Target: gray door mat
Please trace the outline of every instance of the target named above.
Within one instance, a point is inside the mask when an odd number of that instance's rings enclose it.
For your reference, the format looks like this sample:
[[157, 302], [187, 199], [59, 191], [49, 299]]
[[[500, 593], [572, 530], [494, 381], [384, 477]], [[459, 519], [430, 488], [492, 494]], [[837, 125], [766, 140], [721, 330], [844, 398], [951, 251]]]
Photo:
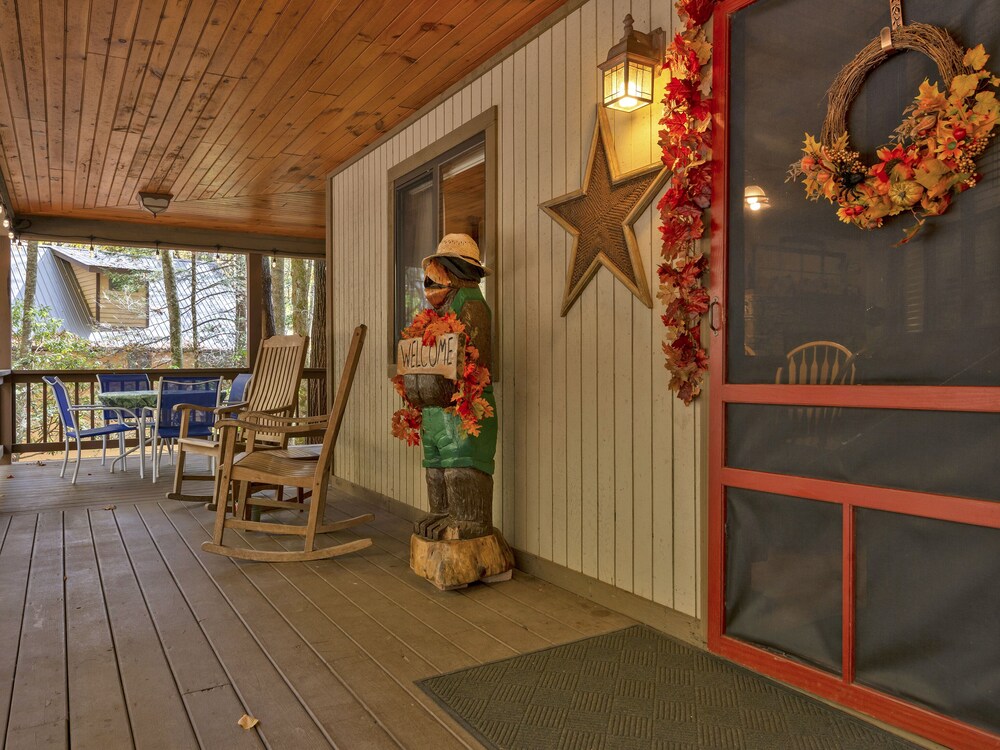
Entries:
[[859, 750], [871, 748], [913, 749], [915, 745], [823, 703], [793, 691], [755, 673], [673, 639], [649, 627], [638, 624], [622, 630], [418, 681], [418, 685], [488, 748], [499, 750], [700, 750], [704, 748], [754, 750]]

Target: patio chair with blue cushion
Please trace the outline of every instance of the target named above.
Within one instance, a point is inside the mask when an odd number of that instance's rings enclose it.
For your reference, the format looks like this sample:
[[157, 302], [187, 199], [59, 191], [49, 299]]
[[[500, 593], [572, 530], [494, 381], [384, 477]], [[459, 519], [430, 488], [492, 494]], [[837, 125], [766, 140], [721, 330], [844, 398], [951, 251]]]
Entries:
[[[180, 377], [164, 378], [158, 381], [158, 394], [152, 430], [153, 483], [159, 478], [159, 466], [164, 445], [170, 446], [183, 434], [205, 437], [212, 436], [219, 401], [221, 378], [206, 378], [202, 377]], [[179, 409], [183, 406], [201, 407], [192, 409]]]
[[[222, 406], [231, 406], [235, 408], [244, 404], [248, 399], [253, 376], [252, 373], [240, 373], [235, 376], [231, 382], [227, 397], [222, 401]], [[238, 414], [234, 412], [225, 416], [225, 418], [237, 418]]]
[[[46, 376], [42, 380], [52, 388], [57, 404], [59, 417], [63, 427], [65, 450], [60, 477], [64, 477], [68, 462], [71, 438], [76, 444], [76, 457], [72, 483], [76, 484], [81, 460], [81, 438], [101, 437], [103, 451], [105, 455], [108, 435], [117, 435], [119, 440], [119, 457], [124, 471], [126, 467], [125, 434], [129, 432], [137, 432], [137, 426], [125, 423], [115, 416], [115, 421], [107, 422], [102, 426], [79, 430], [75, 414], [83, 412], [115, 412], [99, 405], [71, 405], [66, 387], [58, 377]], [[115, 471], [113, 462], [111, 471]]]

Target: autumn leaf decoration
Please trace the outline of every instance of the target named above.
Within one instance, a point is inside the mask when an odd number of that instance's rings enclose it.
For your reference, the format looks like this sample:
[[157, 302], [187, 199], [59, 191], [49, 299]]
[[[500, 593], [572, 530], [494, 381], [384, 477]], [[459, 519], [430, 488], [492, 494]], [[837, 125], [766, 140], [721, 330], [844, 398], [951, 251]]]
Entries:
[[662, 319], [667, 330], [663, 346], [665, 365], [671, 376], [669, 386], [686, 405], [699, 395], [708, 360], [700, 335], [701, 316], [708, 310], [709, 298], [701, 280], [708, 263], [699, 244], [705, 233], [703, 215], [711, 201], [711, 101], [709, 97], [711, 47], [701, 26], [709, 20], [717, 0], [679, 0], [675, 7], [686, 29], [676, 35], [666, 54], [664, 65], [667, 80], [659, 138], [663, 163], [673, 171], [671, 185], [657, 206], [660, 211], [663, 259], [658, 268], [659, 284], [658, 297], [666, 307]]
[[[483, 396], [484, 391], [491, 381], [488, 369], [478, 363], [479, 353], [471, 341], [464, 324], [451, 312], [441, 315], [432, 309], [419, 311], [411, 324], [401, 332], [403, 339], [420, 338], [425, 346], [433, 345], [438, 336], [454, 333], [461, 334], [464, 342], [464, 365], [452, 399], [453, 405], [445, 409], [461, 419], [460, 430], [465, 435], [479, 436], [482, 420], [493, 416], [493, 408]], [[392, 435], [410, 446], [420, 445], [421, 412], [406, 396], [403, 376], [397, 375], [392, 380], [394, 387], [403, 400], [405, 405], [392, 415]]]
[[984, 68], [989, 57], [981, 44], [966, 52], [962, 62], [968, 72], [953, 77], [947, 92], [940, 91], [938, 84], [924, 79], [913, 102], [904, 112], [904, 118], [888, 145], [877, 150], [877, 162], [870, 166], [863, 163], [859, 153], [851, 148], [848, 133], [844, 132], [828, 147], [806, 133], [802, 158], [791, 167], [790, 179], [801, 179], [810, 200], [824, 198], [836, 206], [840, 220], [863, 229], [880, 228], [886, 219], [909, 210], [917, 222], [904, 231], [904, 237], [898, 244], [909, 242], [925, 224], [927, 218], [945, 213], [955, 196], [975, 186], [980, 179], [975, 160], [987, 147], [1000, 114], [996, 92], [1000, 79]]

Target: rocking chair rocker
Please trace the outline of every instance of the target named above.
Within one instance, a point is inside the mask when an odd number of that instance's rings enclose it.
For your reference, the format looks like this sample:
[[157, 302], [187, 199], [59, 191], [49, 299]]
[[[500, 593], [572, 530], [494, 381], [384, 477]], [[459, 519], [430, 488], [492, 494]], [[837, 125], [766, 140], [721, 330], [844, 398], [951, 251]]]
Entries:
[[[297, 418], [276, 417], [271, 414], [244, 412], [239, 419], [222, 420], [215, 425], [222, 431], [222, 463], [213, 539], [202, 544], [202, 550], [239, 559], [271, 562], [320, 560], [363, 549], [371, 545], [371, 538], [365, 538], [328, 547], [315, 547], [316, 535], [345, 529], [374, 520], [372, 513], [328, 524], [323, 523], [333, 453], [367, 331], [366, 325], [359, 325], [354, 332], [332, 411], [324, 416]], [[254, 506], [272, 509], [304, 509], [300, 502], [251, 498], [252, 485], [287, 486], [310, 491], [307, 522], [305, 526], [250, 520], [250, 508]], [[269, 551], [232, 547], [224, 544], [223, 537], [226, 529], [301, 536], [304, 540], [303, 550]], [[254, 450], [254, 435], [258, 432], [281, 435], [286, 438], [323, 435], [323, 441], [317, 460], [296, 456], [293, 451]], [[237, 432], [245, 431], [247, 452], [237, 453]], [[233, 486], [233, 516], [228, 518], [226, 496], [231, 482]]]

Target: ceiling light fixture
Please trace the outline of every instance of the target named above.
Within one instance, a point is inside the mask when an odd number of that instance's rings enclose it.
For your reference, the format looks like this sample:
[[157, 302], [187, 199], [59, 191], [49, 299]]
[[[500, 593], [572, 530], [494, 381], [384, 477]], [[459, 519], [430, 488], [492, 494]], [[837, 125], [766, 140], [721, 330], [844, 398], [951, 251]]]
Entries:
[[138, 192], [138, 197], [140, 205], [155, 217], [167, 209], [173, 197], [172, 194], [166, 193]]

